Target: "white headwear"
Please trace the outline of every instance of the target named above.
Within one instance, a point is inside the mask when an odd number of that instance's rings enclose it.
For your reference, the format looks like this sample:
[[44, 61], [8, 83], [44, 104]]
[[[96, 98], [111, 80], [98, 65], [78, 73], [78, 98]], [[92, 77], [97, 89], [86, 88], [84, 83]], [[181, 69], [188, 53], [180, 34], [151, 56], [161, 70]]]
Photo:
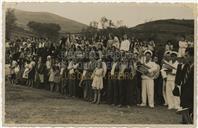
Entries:
[[165, 56], [171, 53], [171, 51], [167, 51], [164, 53], [164, 57]]
[[134, 54], [138, 54], [140, 53], [136, 50], [134, 50]]
[[117, 36], [115, 36], [114, 39], [114, 41], [118, 42], [119, 40]]
[[47, 59], [51, 59], [51, 56], [49, 55], [48, 54]]
[[171, 55], [174, 54], [177, 56], [178, 56], [178, 53], [175, 51], [171, 51], [170, 55], [171, 53]]
[[145, 50], [144, 52], [144, 56], [146, 53], [150, 53], [152, 57], [153, 54], [151, 50]]

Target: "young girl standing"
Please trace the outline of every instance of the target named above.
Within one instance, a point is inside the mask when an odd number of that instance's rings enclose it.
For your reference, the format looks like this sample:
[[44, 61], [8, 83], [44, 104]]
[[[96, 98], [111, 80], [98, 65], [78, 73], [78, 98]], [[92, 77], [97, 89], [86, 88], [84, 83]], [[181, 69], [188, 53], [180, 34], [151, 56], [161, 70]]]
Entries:
[[26, 60], [25, 65], [25, 69], [23, 73], [23, 76], [22, 76], [25, 82], [25, 85], [28, 86], [29, 84], [29, 80], [28, 79], [29, 75], [28, 77], [29, 73], [29, 70], [30, 72], [29, 67], [30, 61], [28, 60]]
[[13, 60], [10, 66], [9, 65], [10, 71], [10, 78], [11, 86], [15, 85], [16, 79], [16, 74], [17, 74], [16, 70], [17, 66], [17, 62]]
[[54, 85], [56, 90], [54, 91], [59, 92], [60, 90], [60, 86], [59, 88], [60, 84], [60, 70], [58, 66], [55, 66], [55, 70], [54, 79]]
[[50, 87], [50, 91], [53, 92], [54, 86], [55, 72], [55, 67], [54, 66], [50, 69], [49, 74], [49, 79]]
[[103, 88], [103, 75], [104, 69], [102, 67], [102, 63], [100, 60], [97, 64], [97, 66], [92, 75], [91, 78], [93, 78], [92, 87], [94, 90], [94, 99], [93, 103], [95, 103], [100, 104], [100, 100], [101, 94], [100, 92]]

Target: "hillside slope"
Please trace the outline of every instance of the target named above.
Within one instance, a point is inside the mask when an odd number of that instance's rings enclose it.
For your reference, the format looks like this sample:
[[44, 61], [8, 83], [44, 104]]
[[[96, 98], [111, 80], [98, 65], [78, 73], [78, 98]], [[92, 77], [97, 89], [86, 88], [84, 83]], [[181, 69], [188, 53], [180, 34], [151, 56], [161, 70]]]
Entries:
[[138, 25], [129, 29], [130, 33], [134, 33], [135, 36], [139, 38], [144, 39], [152, 38], [156, 40], [163, 41], [161, 42], [165, 42], [168, 40], [179, 40], [183, 35], [186, 36], [187, 39], [193, 40], [194, 32], [194, 20], [188, 20], [172, 19], [169, 19], [165, 20], [161, 20], [153, 21]]
[[177, 32], [181, 33], [184, 32], [191, 33], [192, 35], [194, 28], [194, 21], [192, 20], [185, 20], [173, 19], [169, 19], [167, 20], [161, 20], [153, 21], [138, 25], [132, 28], [131, 29], [135, 31], [141, 31], [139, 32], [143, 31], [145, 32], [149, 31], [150, 33], [150, 31], [157, 32], [169, 32], [173, 33]]
[[27, 30], [28, 30], [27, 23], [30, 21], [34, 21], [44, 23], [55, 23], [60, 25], [61, 27], [61, 31], [64, 32], [70, 32], [72, 33], [79, 32], [84, 28], [88, 26], [86, 25], [76, 21], [59, 16], [55, 14], [44, 12], [31, 12], [19, 10], [15, 10], [15, 14], [17, 18], [17, 24], [18, 26]]

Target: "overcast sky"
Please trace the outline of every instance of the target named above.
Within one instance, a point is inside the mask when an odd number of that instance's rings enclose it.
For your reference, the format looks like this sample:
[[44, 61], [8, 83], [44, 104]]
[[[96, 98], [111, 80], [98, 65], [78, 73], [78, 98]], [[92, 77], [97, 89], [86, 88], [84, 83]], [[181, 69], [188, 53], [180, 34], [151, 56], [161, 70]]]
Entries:
[[153, 20], [166, 19], [194, 19], [193, 16], [193, 10], [187, 6], [186, 5], [170, 4], [151, 4], [123, 3], [117, 3], [111, 4], [97, 3], [16, 3], [10, 3], [5, 6], [9, 7], [27, 11], [38, 12], [48, 12], [52, 13], [83, 23], [88, 25], [91, 21], [96, 20], [94, 21], [99, 21], [102, 16], [104, 16], [115, 21], [119, 20], [123, 20], [123, 24], [127, 25], [128, 27], [132, 27], [138, 24], [144, 23], [144, 22]]

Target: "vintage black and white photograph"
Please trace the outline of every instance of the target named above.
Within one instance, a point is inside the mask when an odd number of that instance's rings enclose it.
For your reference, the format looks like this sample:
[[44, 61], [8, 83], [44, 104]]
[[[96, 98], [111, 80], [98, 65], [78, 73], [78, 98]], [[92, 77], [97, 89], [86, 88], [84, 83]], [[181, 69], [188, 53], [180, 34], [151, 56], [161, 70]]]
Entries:
[[3, 121], [4, 125], [22, 125], [24, 124], [34, 126], [40, 125], [61, 124], [65, 125], [74, 124], [107, 124], [150, 125], [154, 124], [169, 126], [168, 124], [188, 127], [196, 125], [196, 86], [194, 77], [195, 70], [194, 66], [195, 62], [194, 51], [196, 45], [194, 37], [195, 15], [194, 8], [194, 4], [175, 3], [135, 3], [131, 2], [127, 3], [83, 3], [55, 2], [51, 3], [45, 2], [3, 2], [3, 8], [4, 18], [3, 22], [4, 38], [4, 66], [3, 68], [4, 80], [3, 90], [5, 95]]

